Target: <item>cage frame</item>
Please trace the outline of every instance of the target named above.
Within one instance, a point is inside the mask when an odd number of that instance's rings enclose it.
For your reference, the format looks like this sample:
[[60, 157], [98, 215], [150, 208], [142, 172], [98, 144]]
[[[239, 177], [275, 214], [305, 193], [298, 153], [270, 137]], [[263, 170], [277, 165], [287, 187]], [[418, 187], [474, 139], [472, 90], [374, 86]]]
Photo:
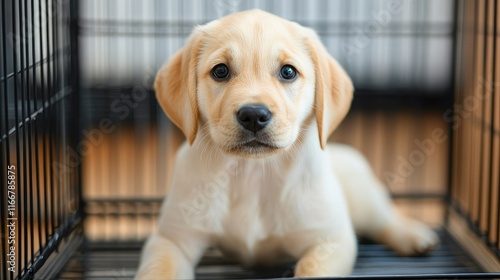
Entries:
[[[44, 43], [40, 43], [36, 46], [35, 38], [31, 40], [32, 46], [28, 46], [26, 41], [20, 52], [14, 48], [12, 56], [14, 70], [12, 76], [7, 76], [7, 37], [6, 33], [7, 7], [6, 1], [2, 1], [1, 7], [2, 21], [2, 56], [3, 62], [2, 92], [3, 96], [2, 100], [5, 120], [1, 123], [2, 130], [6, 136], [2, 135], [2, 152], [7, 156], [0, 162], [0, 166], [4, 171], [11, 161], [9, 157], [11, 152], [9, 139], [13, 134], [16, 138], [16, 159], [26, 159], [26, 142], [19, 140], [21, 128], [23, 138], [27, 137], [24, 129], [37, 119], [36, 115], [32, 117], [31, 105], [17, 105], [18, 100], [29, 100], [30, 88], [36, 96], [36, 86], [29, 83], [30, 72], [22, 69], [37, 68], [27, 64], [29, 57], [37, 57], [35, 48], [39, 47], [43, 56]], [[32, 259], [21, 261], [25, 263], [24, 267], [19, 266], [17, 279], [34, 279], [40, 277], [50, 277], [61, 272], [69, 258], [77, 249], [86, 243], [83, 233], [83, 221], [86, 216], [86, 202], [83, 198], [82, 188], [81, 165], [77, 165], [74, 169], [72, 186], [79, 197], [78, 204], [74, 212], [67, 216], [62, 224], [55, 228], [50, 237], [45, 235], [46, 244], [41, 244], [40, 252], [34, 252], [31, 244], [32, 251], [29, 255], [27, 245], [20, 256], [31, 255]], [[69, 18], [68, 25], [70, 40], [69, 52], [70, 56], [69, 78], [67, 82], [71, 88], [71, 92], [68, 96], [68, 102], [72, 111], [67, 117], [69, 122], [73, 124], [68, 131], [71, 136], [68, 142], [71, 147], [77, 147], [79, 139], [82, 139], [82, 130], [78, 95], [81, 88], [80, 82], [79, 55], [79, 1], [69, 1]], [[453, 167], [448, 169], [450, 181], [446, 196], [420, 196], [416, 194], [399, 195], [395, 198], [409, 198], [413, 199], [426, 198], [443, 199], [447, 205], [445, 216], [445, 228], [450, 223], [454, 223], [457, 228], [466, 226], [478, 240], [478, 244], [486, 245], [500, 259], [500, 250], [497, 244], [489, 240], [488, 235], [478, 225], [477, 221], [471, 218], [468, 214], [452, 196], [453, 180]], [[397, 275], [385, 275], [334, 277], [330, 279], [489, 279], [500, 278], [500, 271], [491, 273], [464, 273]], [[21, 33], [23, 28], [27, 34], [28, 28], [15, 16], [22, 14], [34, 18], [33, 0], [24, 0], [19, 2], [12, 1], [11, 8], [14, 34], [18, 26]], [[15, 126], [13, 130], [8, 122], [11, 118], [9, 112], [8, 79], [15, 80], [14, 84], [15, 114]], [[465, 40], [456, 36], [460, 30], [458, 21], [462, 20], [460, 12], [465, 12], [465, 1], [460, 1], [455, 7], [454, 45], [456, 46], [459, 40]], [[43, 84], [41, 89], [43, 97], [41, 113], [45, 121], [49, 118], [45, 113], [54, 104], [45, 96]], [[52, 24], [53, 29], [49, 30], [49, 24], [44, 25], [48, 31], [42, 31], [43, 24], [40, 24], [40, 34], [58, 33], [58, 18], [54, 16]], [[451, 159], [456, 155], [453, 150], [457, 135], [450, 127], [449, 134], [451, 138], [450, 153], [450, 163], [455, 162]], [[357, 106], [363, 108], [364, 104], [369, 104], [373, 97], [369, 94], [360, 96]], [[16, 205], [28, 206], [29, 198], [17, 196]], [[0, 275], [5, 279], [9, 279], [5, 263], [2, 261]], [[448, 106], [453, 103], [456, 97], [440, 99], [439, 103]], [[500, 4], [493, 1], [484, 1], [485, 5], [493, 5], [493, 10], [500, 11]], [[52, 62], [47, 62], [53, 69], [46, 72], [50, 75], [56, 75], [56, 69], [57, 65]], [[474, 11], [482, 9], [487, 10], [486, 6], [481, 6], [480, 2], [475, 1]], [[488, 57], [484, 50], [482, 67], [486, 70]], [[457, 75], [453, 75], [453, 87], [460, 87]], [[48, 46], [54, 47], [57, 36], [53, 35], [51, 43], [47, 37]], [[7, 201], [7, 192], [1, 191], [0, 196], [1, 201]], [[27, 115], [21, 112], [22, 120], [17, 119], [19, 115], [18, 108], [28, 111]], [[3, 206], [0, 212], [2, 220], [8, 216]], [[488, 21], [489, 17], [484, 17], [484, 32], [487, 32]], [[26, 184], [29, 175], [24, 171], [22, 181]], [[26, 212], [22, 213], [24, 220], [33, 220]], [[19, 52], [21, 68], [17, 69], [17, 52]], [[28, 89], [27, 93], [20, 93], [19, 85]], [[2, 171], [0, 179], [4, 182], [8, 176]], [[56, 126], [44, 128], [50, 130], [56, 135]], [[2, 232], [6, 232], [6, 227], [2, 221], [0, 228]], [[497, 51], [496, 40], [493, 40], [494, 55]], [[47, 95], [54, 94], [47, 84]], [[453, 69], [456, 70], [457, 60], [453, 59]], [[32, 166], [32, 163], [21, 160], [22, 164]], [[500, 22], [497, 18], [497, 13], [495, 12], [493, 22]], [[27, 244], [33, 242], [26, 239], [20, 243]], [[474, 20], [475, 28], [478, 28], [479, 20]], [[493, 34], [498, 33], [496, 24], [493, 29]], [[39, 10], [41, 10], [43, 0], [39, 0]], [[2, 241], [2, 249], [6, 248], [6, 241]], [[492, 76], [496, 75], [495, 70], [498, 66], [494, 66]], [[23, 193], [27, 194], [27, 188], [23, 186]], [[45, 0], [45, 6], [49, 6], [49, 0]], [[55, 87], [55, 82], [50, 80], [51, 86]], [[32, 72], [32, 78], [36, 78], [36, 73]], [[483, 47], [487, 50], [487, 42]], [[494, 131], [493, 124], [490, 131]], [[27, 5], [30, 1], [31, 8]], [[50, 106], [45, 106], [47, 101]], [[29, 215], [34, 215], [33, 210]], [[431, 98], [428, 100], [437, 101]], [[31, 167], [24, 167], [25, 170]], [[48, 48], [44, 51], [48, 53]], [[454, 58], [458, 54], [453, 54]], [[492, 60], [496, 60], [495, 55]], [[55, 192], [51, 188], [51, 193]], [[455, 221], [457, 217], [459, 221]]]

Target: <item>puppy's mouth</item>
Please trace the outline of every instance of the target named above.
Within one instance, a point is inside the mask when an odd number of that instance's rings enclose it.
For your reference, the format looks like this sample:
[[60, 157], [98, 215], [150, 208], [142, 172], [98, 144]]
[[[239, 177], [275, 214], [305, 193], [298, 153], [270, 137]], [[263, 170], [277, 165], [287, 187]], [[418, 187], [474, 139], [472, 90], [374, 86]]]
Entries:
[[239, 143], [231, 147], [229, 150], [231, 153], [240, 154], [253, 155], [257, 156], [259, 155], [263, 156], [279, 150], [282, 148], [275, 144], [265, 141], [255, 139]]
[[278, 149], [279, 147], [275, 145], [260, 141], [256, 140], [252, 140], [245, 143], [244, 143], [237, 146], [244, 147], [253, 148], [257, 148], [261, 147], [268, 148]]

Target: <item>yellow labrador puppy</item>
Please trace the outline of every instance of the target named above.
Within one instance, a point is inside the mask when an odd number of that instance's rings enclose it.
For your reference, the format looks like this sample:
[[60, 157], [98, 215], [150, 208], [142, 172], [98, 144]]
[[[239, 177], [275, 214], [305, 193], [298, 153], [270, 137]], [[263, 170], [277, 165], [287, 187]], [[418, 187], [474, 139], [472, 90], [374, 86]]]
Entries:
[[182, 131], [188, 140], [178, 152], [168, 197], [162, 207], [158, 227], [144, 246], [137, 279], [193, 279], [195, 267], [207, 247], [216, 247], [245, 265], [270, 264], [281, 261], [298, 260], [295, 273], [296, 277], [347, 275], [351, 273], [357, 253], [355, 233], [385, 244], [401, 255], [414, 255], [431, 251], [439, 243], [436, 234], [424, 224], [398, 214], [384, 188], [374, 176], [366, 160], [350, 147], [327, 144], [328, 137], [341, 121], [349, 109], [353, 93], [353, 85], [344, 70], [328, 53], [313, 30], [262, 11], [253, 10], [233, 14], [196, 28], [187, 43], [158, 73], [155, 86], [158, 101], [170, 118]]

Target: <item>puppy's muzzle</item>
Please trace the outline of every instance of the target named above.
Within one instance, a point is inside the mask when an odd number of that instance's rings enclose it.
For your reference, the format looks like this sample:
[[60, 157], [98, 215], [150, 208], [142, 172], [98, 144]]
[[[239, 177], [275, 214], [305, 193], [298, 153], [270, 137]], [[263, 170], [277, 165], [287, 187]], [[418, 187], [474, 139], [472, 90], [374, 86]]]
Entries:
[[247, 105], [237, 110], [239, 111], [235, 114], [239, 124], [245, 129], [255, 133], [261, 130], [267, 126], [271, 121], [272, 115], [268, 108], [262, 105]]

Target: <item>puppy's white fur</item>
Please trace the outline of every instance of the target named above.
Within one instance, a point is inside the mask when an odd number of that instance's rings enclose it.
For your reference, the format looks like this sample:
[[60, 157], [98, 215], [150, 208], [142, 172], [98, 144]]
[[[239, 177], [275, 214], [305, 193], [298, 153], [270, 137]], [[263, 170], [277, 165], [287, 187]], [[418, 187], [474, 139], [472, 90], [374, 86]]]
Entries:
[[[326, 144], [326, 140], [347, 112], [352, 95], [352, 84], [343, 70], [328, 54], [313, 31], [261, 11], [248, 11], [229, 16], [197, 28], [187, 44], [158, 74], [156, 86], [158, 100], [171, 119], [181, 128], [188, 140], [178, 152], [168, 197], [162, 206], [158, 229], [151, 236], [144, 247], [137, 279], [193, 279], [195, 267], [206, 249], [213, 246], [238, 259], [243, 265], [268, 264], [297, 259], [296, 276], [329, 276], [350, 274], [356, 257], [356, 233], [383, 243], [402, 255], [423, 254], [437, 245], [438, 237], [426, 226], [396, 212], [384, 188], [374, 176], [366, 160], [348, 146]], [[256, 140], [264, 139], [274, 147], [240, 145], [243, 133], [234, 116], [240, 106], [253, 103], [263, 104], [272, 110], [273, 120]], [[210, 69], [220, 63], [228, 64], [232, 75], [228, 81], [215, 81], [210, 75]], [[298, 71], [299, 77], [292, 82], [284, 82], [275, 75], [284, 64], [292, 64]]]

